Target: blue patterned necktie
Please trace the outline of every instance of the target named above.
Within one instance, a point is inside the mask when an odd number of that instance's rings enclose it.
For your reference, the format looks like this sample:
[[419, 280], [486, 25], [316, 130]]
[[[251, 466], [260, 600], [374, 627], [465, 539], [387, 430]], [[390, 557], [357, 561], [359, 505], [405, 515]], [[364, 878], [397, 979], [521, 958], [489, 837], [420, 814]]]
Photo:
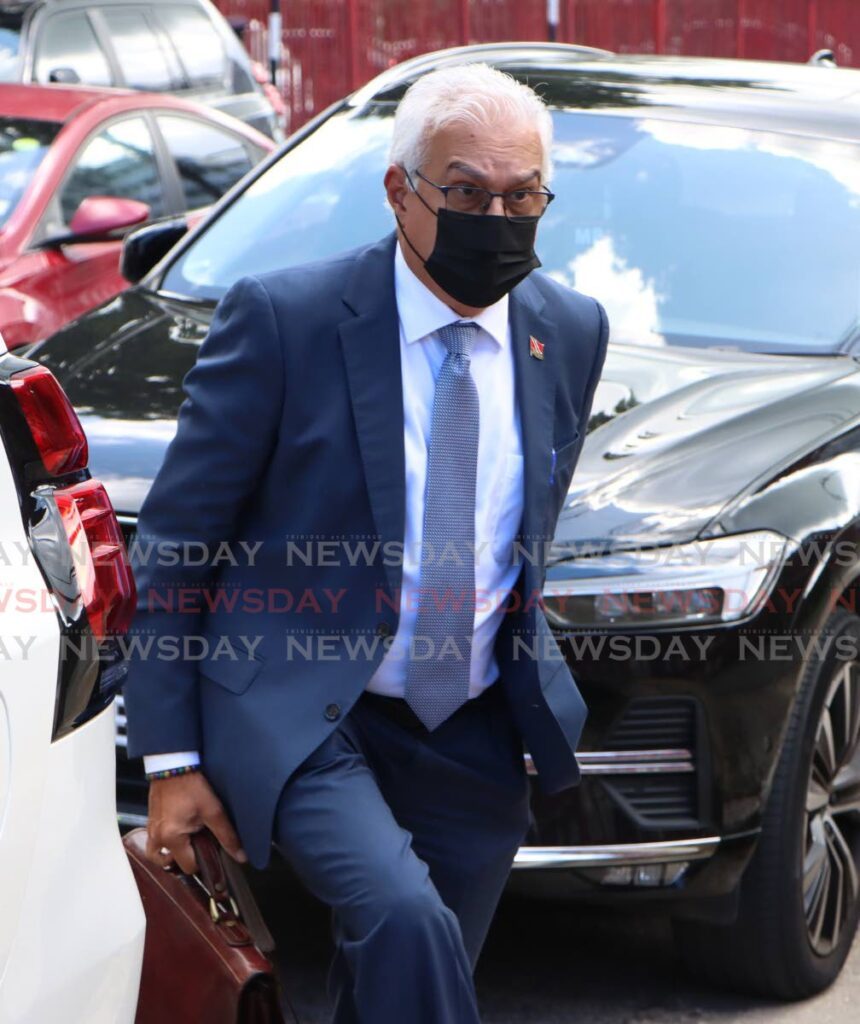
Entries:
[[470, 369], [470, 353], [479, 329], [476, 324], [457, 322], [437, 331], [448, 352], [436, 379], [428, 454], [419, 589], [419, 607], [406, 678], [405, 699], [428, 729], [432, 731], [468, 699], [475, 606], [475, 523], [477, 463], [479, 428], [479, 397]]

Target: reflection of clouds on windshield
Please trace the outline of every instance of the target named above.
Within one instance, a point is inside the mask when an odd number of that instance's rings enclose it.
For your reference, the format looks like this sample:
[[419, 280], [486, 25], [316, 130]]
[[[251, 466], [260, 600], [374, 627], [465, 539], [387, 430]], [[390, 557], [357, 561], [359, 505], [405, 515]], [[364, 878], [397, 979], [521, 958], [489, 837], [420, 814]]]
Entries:
[[243, 191], [240, 198], [221, 213], [171, 267], [162, 285], [166, 289], [181, 294], [218, 298], [235, 280], [248, 273], [260, 274], [320, 259], [368, 242], [390, 229], [387, 215], [382, 212], [383, 174], [393, 119], [361, 116], [357, 114], [337, 114], [272, 164]]
[[293, 226], [297, 228], [305, 228], [328, 222], [332, 214], [332, 210], [336, 207], [343, 197], [332, 189], [304, 197], [290, 212]]
[[584, 169], [596, 166], [618, 155], [619, 146], [614, 138], [597, 138], [572, 140], [554, 144], [552, 152], [554, 166], [560, 168], [575, 168]]
[[[203, 258], [189, 259], [187, 271], [188, 275], [197, 283], [203, 286], [220, 284], [216, 279], [216, 266], [213, 257], [201, 257]], [[194, 255], [194, 249], [192, 249], [190, 254]]]
[[598, 240], [587, 250], [570, 261], [565, 270], [550, 272], [550, 276], [561, 283], [589, 295], [596, 296], [606, 308], [613, 336], [619, 339], [636, 338], [638, 344], [665, 345], [665, 339], [656, 329], [659, 319], [659, 304], [663, 297], [657, 293], [653, 281], [646, 280], [640, 268], [628, 266], [627, 261], [616, 254], [612, 237], [607, 235]]
[[860, 161], [856, 147], [846, 146], [845, 142], [797, 135], [783, 137], [776, 133], [710, 125], [645, 119], [640, 125], [655, 139], [666, 144], [694, 149], [733, 151], [749, 150], [768, 154], [784, 159], [801, 161], [825, 173], [844, 187], [852, 195], [852, 206], [860, 199]]
[[741, 150], [750, 144], [752, 133], [745, 129], [714, 125], [651, 119], [640, 121], [640, 128], [656, 140], [669, 145], [704, 150]]
[[851, 206], [860, 205], [860, 156], [856, 148], [848, 150], [844, 142], [835, 142], [823, 139], [802, 139], [792, 138], [788, 146], [777, 136], [772, 135], [762, 139], [759, 149], [777, 156], [800, 159], [826, 173], [846, 189], [851, 195]]
[[[289, 159], [281, 159], [249, 187], [244, 196], [257, 198], [279, 191], [290, 181], [322, 180], [327, 173], [349, 173], [354, 168], [356, 152], [369, 153], [376, 149], [385, 150], [390, 145], [392, 125], [391, 119], [363, 119], [356, 121], [334, 118], [289, 152]], [[332, 138], [333, 122], [336, 126], [336, 141]], [[380, 189], [383, 175], [380, 171]]]

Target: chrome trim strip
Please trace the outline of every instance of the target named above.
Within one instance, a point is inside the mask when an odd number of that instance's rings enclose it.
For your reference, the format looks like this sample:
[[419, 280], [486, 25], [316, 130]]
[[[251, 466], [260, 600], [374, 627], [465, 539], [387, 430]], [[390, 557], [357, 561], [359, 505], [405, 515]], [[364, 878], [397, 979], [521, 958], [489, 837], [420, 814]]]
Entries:
[[[630, 866], [658, 863], [662, 864], [706, 860], [714, 854], [721, 841], [719, 837], [712, 836], [698, 839], [598, 846], [525, 846], [520, 848], [515, 856], [512, 867], [517, 870], [590, 868], [609, 866]], [[120, 825], [130, 827], [147, 827], [147, 815], [119, 811], [116, 816]]]
[[148, 819], [147, 816], [130, 812], [117, 811], [117, 818], [119, 825], [131, 827], [146, 827]]
[[665, 748], [619, 751], [591, 751], [577, 753], [577, 759], [580, 764], [594, 762], [637, 762], [645, 760], [680, 761], [691, 761], [693, 757], [691, 750], [670, 748], [666, 749]]
[[[692, 752], [685, 749], [652, 749], [633, 751], [593, 751], [577, 753], [576, 757], [582, 775], [653, 774], [678, 774], [695, 772], [695, 765]], [[538, 774], [530, 754], [526, 753], [524, 757], [527, 774], [532, 775]]]
[[695, 766], [690, 762], [645, 762], [637, 764], [580, 764], [581, 775], [662, 774], [674, 774], [695, 773]]
[[116, 518], [119, 523], [131, 526], [136, 526], [139, 518], [135, 515], [117, 513]]
[[597, 867], [686, 862], [706, 859], [712, 856], [721, 842], [720, 837], [712, 836], [696, 839], [611, 845], [577, 846], [525, 846], [520, 848], [514, 859], [513, 868], [523, 870]]

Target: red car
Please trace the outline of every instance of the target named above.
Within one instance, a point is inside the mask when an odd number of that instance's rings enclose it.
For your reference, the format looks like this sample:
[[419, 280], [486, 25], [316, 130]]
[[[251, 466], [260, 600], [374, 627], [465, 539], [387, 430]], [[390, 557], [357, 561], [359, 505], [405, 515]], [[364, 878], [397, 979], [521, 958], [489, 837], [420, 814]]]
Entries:
[[128, 286], [118, 270], [122, 233], [147, 221], [193, 213], [211, 205], [275, 146], [272, 140], [243, 123], [206, 108], [166, 95], [74, 86], [0, 85], [0, 333], [9, 349], [44, 338]]

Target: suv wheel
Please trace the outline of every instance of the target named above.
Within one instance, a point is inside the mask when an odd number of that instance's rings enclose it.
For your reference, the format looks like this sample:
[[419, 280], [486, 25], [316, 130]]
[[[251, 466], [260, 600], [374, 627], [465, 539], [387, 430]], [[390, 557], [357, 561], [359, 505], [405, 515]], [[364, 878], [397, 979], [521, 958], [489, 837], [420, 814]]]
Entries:
[[829, 617], [820, 636], [819, 651], [806, 664], [764, 817], [757, 851], [741, 882], [738, 917], [729, 927], [685, 920], [673, 923], [680, 958], [694, 975], [711, 983], [785, 999], [805, 998], [825, 988], [837, 977], [848, 955], [860, 915], [860, 646], [860, 618], [840, 609]]

